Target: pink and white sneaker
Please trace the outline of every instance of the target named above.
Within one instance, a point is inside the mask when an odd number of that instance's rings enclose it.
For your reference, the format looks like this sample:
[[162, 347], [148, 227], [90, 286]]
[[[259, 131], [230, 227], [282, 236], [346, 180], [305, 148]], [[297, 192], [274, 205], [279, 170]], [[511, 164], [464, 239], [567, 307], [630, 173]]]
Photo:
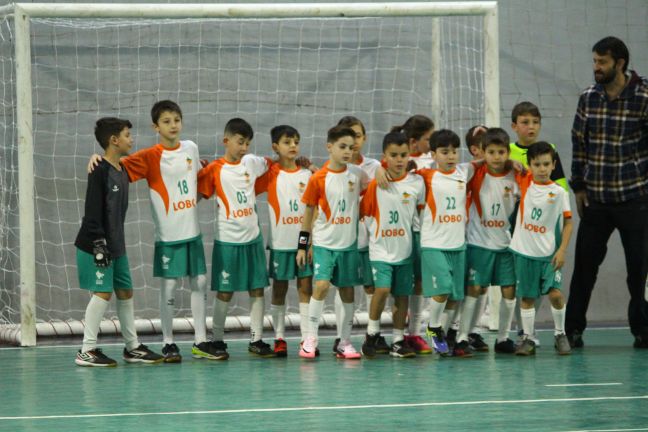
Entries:
[[342, 340], [339, 344], [336, 353], [336, 357], [340, 359], [361, 359], [361, 354], [355, 350], [350, 341], [346, 340]]
[[317, 345], [317, 339], [311, 336], [305, 338], [304, 342], [300, 344], [299, 356], [303, 358], [309, 359], [313, 359], [316, 357]]

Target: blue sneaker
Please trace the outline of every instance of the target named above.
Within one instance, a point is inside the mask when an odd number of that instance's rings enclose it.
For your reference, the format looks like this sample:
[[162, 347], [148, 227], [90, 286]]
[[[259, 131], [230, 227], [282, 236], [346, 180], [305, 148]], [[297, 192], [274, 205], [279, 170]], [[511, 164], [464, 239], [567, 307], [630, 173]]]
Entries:
[[441, 327], [437, 327], [433, 328], [428, 326], [426, 330], [426, 335], [430, 340], [432, 346], [434, 350], [438, 353], [442, 355], [447, 355], [449, 352], [449, 348], [445, 338], [444, 332]]

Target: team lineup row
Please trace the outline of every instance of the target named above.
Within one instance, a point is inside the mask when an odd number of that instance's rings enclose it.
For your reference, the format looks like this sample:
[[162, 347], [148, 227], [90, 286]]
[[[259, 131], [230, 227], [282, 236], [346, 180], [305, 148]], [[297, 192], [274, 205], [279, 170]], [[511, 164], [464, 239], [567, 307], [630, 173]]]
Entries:
[[[191, 288], [191, 308], [195, 326], [194, 357], [221, 360], [229, 358], [223, 338], [228, 305], [235, 292], [247, 291], [250, 297], [251, 353], [263, 357], [286, 357], [285, 301], [289, 280], [297, 280], [302, 339], [298, 354], [307, 360], [318, 356], [318, 327], [329, 285], [337, 286], [336, 315], [338, 334], [333, 351], [342, 359], [362, 358], [350, 342], [354, 305], [354, 286], [364, 284], [369, 312], [368, 330], [361, 351], [368, 358], [384, 352], [398, 358], [433, 352], [461, 357], [472, 355], [473, 348], [488, 349], [479, 335], [471, 333], [484, 291], [490, 284], [503, 287], [496, 352], [534, 355], [535, 299], [548, 294], [555, 326], [555, 347], [559, 354], [569, 354], [570, 346], [564, 331], [565, 304], [561, 291], [561, 271], [572, 228], [568, 195], [560, 161], [552, 144], [537, 142], [541, 118], [536, 106], [526, 101], [514, 107], [511, 124], [519, 139], [513, 144], [503, 129], [473, 126], [465, 138], [475, 161], [460, 164], [460, 138], [450, 130], [435, 131], [431, 119], [417, 114], [384, 136], [382, 162], [361, 156], [366, 134], [362, 121], [348, 115], [327, 132], [328, 161], [319, 170], [299, 156], [299, 132], [291, 126], [277, 126], [270, 131], [276, 160], [247, 154], [253, 135], [252, 127], [242, 118], [228, 121], [223, 138], [224, 156], [202, 167], [196, 143], [180, 139], [183, 111], [172, 101], [158, 101], [151, 110], [153, 127], [160, 137], [160, 143], [129, 155], [132, 143], [130, 121], [106, 117], [96, 122], [95, 135], [106, 154], [91, 160], [83, 222], [76, 241], [80, 287], [94, 292], [86, 309], [83, 345], [74, 360], [80, 366], [113, 366], [117, 364], [97, 347], [97, 334], [113, 292], [117, 297], [117, 311], [125, 343], [123, 358], [129, 362], [180, 362], [182, 357], [173, 337], [174, 293], [181, 278], [189, 277]], [[160, 314], [164, 346], [160, 356], [138, 341], [133, 318], [133, 293], [124, 238], [124, 222], [128, 201], [128, 183], [146, 178], [155, 225], [154, 276], [160, 278]], [[208, 341], [205, 328], [207, 283], [205, 258], [196, 207], [199, 200], [213, 196], [217, 199], [211, 289], [216, 292], [213, 311], [213, 339]], [[266, 192], [270, 219], [268, 267], [256, 209], [256, 196]], [[275, 333], [274, 348], [263, 341], [264, 289], [269, 283], [273, 279], [271, 312]], [[380, 316], [390, 295], [393, 299], [393, 341], [389, 346], [380, 333]], [[521, 336], [517, 344], [508, 338], [517, 296], [519, 300]], [[430, 344], [421, 337], [424, 297], [429, 299], [427, 334]], [[459, 308], [462, 315], [456, 337], [446, 338], [449, 325]]]

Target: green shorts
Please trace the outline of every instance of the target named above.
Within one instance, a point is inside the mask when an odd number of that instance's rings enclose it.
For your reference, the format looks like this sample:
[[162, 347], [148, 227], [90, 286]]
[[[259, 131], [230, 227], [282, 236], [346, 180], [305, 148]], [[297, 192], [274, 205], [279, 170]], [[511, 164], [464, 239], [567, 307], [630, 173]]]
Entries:
[[270, 278], [280, 281], [288, 281], [293, 280], [296, 278], [304, 278], [313, 276], [312, 264], [307, 263], [303, 268], [299, 268], [296, 263], [296, 259], [297, 251], [276, 251], [271, 249], [268, 268]]
[[168, 244], [161, 242], [156, 242], [154, 252], [153, 276], [165, 278], [179, 278], [187, 276], [192, 277], [206, 273], [206, 265], [202, 237], [200, 236], [195, 239], [180, 243]]
[[448, 251], [429, 249], [421, 249], [422, 274], [426, 276], [422, 279], [423, 295], [427, 297], [443, 295], [449, 295], [450, 300], [462, 300], [464, 296], [465, 264], [465, 250]]
[[110, 265], [102, 268], [95, 265], [93, 255], [76, 248], [76, 257], [79, 282], [81, 288], [95, 292], [111, 293], [116, 289], [123, 289], [132, 290], [132, 283], [127, 256], [124, 255], [112, 261]]
[[535, 260], [514, 253], [515, 270], [516, 274], [516, 296], [520, 298], [539, 298], [540, 296], [548, 294], [549, 290], [553, 288], [557, 289], [561, 289], [562, 281], [562, 272], [559, 270], [554, 270], [553, 265], [548, 261]]
[[367, 250], [358, 251], [359, 256], [361, 281], [362, 285], [367, 287], [374, 285], [374, 280], [372, 274], [372, 264], [370, 261], [368, 248]]
[[392, 264], [375, 261], [371, 262], [374, 284], [378, 288], [391, 288], [391, 294], [394, 296], [408, 296], [413, 294], [413, 262], [409, 262], [400, 264]]
[[329, 281], [338, 288], [353, 287], [359, 284], [361, 280], [361, 276], [359, 273], [359, 255], [357, 249], [338, 251], [314, 246], [313, 252], [314, 280], [325, 280]]
[[214, 242], [212, 258], [212, 274], [211, 287], [212, 291], [233, 292], [239, 292], [262, 288], [269, 285], [265, 252], [261, 234], [257, 239], [250, 243], [242, 245], [234, 245]]
[[497, 286], [511, 286], [515, 285], [515, 271], [513, 255], [509, 250], [496, 251], [468, 245], [466, 256], [466, 286], [476, 286], [487, 287], [492, 285]]
[[412, 257], [413, 261], [414, 277], [416, 281], [421, 281], [422, 277], [421, 270], [421, 251], [420, 236], [420, 232], [413, 231], [413, 236]]

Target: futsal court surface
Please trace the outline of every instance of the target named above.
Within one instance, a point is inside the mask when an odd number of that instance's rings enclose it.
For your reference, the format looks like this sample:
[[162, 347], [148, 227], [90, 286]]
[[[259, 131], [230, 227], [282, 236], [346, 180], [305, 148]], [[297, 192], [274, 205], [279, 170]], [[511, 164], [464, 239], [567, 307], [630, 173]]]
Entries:
[[[82, 368], [73, 364], [77, 345], [44, 345], [33, 348], [0, 347], [0, 431], [62, 431], [85, 430], [110, 431], [367, 431], [422, 430], [445, 431], [648, 431], [648, 350], [634, 350], [628, 328], [589, 329], [585, 335], [586, 348], [567, 356], [558, 356], [553, 349], [553, 334], [549, 331], [539, 332], [542, 345], [535, 357], [527, 358], [487, 353], [466, 359], [440, 358], [436, 356], [420, 356], [414, 359], [395, 359], [385, 356], [370, 360], [338, 360], [331, 353], [333, 337], [321, 337], [320, 342], [321, 356], [315, 362], [297, 357], [298, 338], [289, 338], [289, 358], [261, 359], [247, 353], [247, 339], [228, 340], [229, 361], [196, 360], [190, 357], [191, 342], [178, 343], [184, 356], [182, 364], [138, 365], [126, 364], [121, 358], [122, 344], [103, 344], [104, 353], [120, 361], [117, 368]], [[359, 350], [363, 336], [358, 334], [353, 340]], [[485, 339], [492, 348], [494, 335], [486, 334]], [[159, 351], [161, 345], [151, 342], [151, 347]]]

